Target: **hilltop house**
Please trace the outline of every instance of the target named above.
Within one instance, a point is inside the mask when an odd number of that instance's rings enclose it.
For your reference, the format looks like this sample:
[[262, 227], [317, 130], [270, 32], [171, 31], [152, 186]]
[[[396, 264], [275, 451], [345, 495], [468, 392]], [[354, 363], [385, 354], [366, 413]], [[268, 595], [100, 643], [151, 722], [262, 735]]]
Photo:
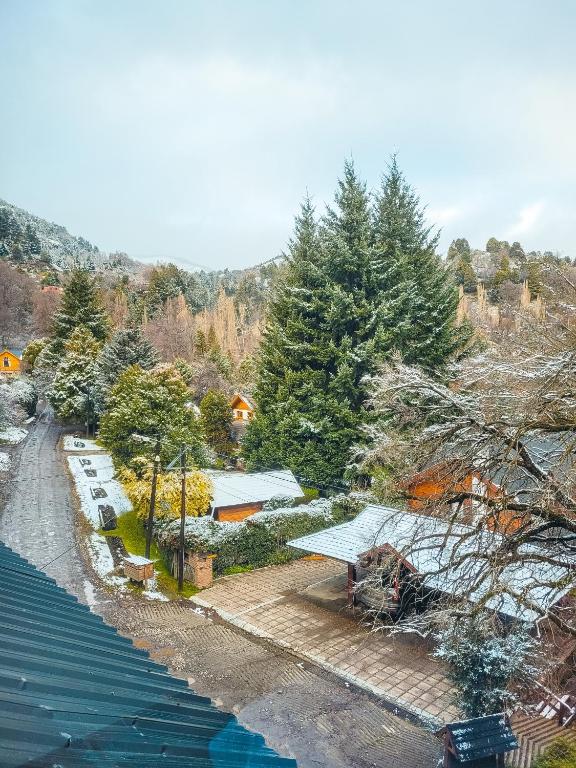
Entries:
[[290, 470], [279, 470], [275, 471], [255, 473], [208, 471], [213, 488], [213, 495], [209, 512], [215, 520], [222, 522], [233, 522], [240, 521], [263, 509], [265, 503], [276, 497], [286, 498], [294, 501], [304, 497], [304, 492]]
[[0, 354], [0, 373], [10, 374], [19, 373], [21, 366], [21, 354], [19, 350], [14, 350], [4, 349]]
[[255, 409], [255, 405], [251, 399], [246, 395], [239, 393], [235, 393], [230, 402], [230, 406], [233, 414], [233, 422], [231, 432], [231, 436], [234, 441], [239, 442], [247, 426], [254, 416]]

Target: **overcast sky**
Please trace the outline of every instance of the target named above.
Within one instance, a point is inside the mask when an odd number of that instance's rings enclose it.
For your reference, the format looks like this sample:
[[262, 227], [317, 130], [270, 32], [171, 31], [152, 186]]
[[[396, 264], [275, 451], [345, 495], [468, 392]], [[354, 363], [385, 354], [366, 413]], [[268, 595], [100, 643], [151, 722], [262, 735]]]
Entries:
[[307, 189], [320, 209], [331, 200], [345, 158], [351, 155], [370, 186], [376, 185], [391, 153], [397, 152], [400, 165], [428, 207], [430, 219], [443, 228], [441, 248], [460, 235], [481, 248], [490, 236], [522, 242], [529, 249], [551, 249], [576, 257], [576, 4], [571, 0], [394, 1], [233, 0], [0, 0], [0, 197], [60, 224], [107, 250], [121, 250], [145, 260], [169, 259], [216, 268], [249, 266], [275, 256], [285, 247], [299, 203]]

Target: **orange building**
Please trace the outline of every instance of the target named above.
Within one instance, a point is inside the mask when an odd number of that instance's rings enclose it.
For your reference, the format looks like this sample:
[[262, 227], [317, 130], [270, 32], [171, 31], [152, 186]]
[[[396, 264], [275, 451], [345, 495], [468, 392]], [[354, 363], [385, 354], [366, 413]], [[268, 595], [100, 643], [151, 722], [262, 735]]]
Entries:
[[479, 474], [472, 471], [462, 472], [458, 466], [447, 461], [429, 467], [412, 477], [402, 488], [408, 496], [407, 505], [411, 510], [425, 513], [433, 503], [437, 504], [443, 500], [457, 512], [458, 503], [450, 503], [450, 499], [462, 494], [471, 494], [461, 502], [459, 523], [470, 524], [477, 522], [480, 516], [485, 516], [488, 529], [503, 533], [516, 531], [525, 521], [515, 512], [507, 510], [492, 511], [488, 504], [473, 496], [482, 497], [488, 500], [497, 498], [504, 493], [503, 489], [493, 481], [482, 478]]
[[245, 395], [238, 393], [236, 393], [230, 401], [230, 406], [233, 412], [233, 417], [235, 421], [248, 421], [253, 418], [255, 407], [254, 403]]
[[19, 356], [8, 349], [4, 349], [0, 354], [0, 372], [6, 374], [14, 374], [20, 372], [21, 364], [21, 360]]

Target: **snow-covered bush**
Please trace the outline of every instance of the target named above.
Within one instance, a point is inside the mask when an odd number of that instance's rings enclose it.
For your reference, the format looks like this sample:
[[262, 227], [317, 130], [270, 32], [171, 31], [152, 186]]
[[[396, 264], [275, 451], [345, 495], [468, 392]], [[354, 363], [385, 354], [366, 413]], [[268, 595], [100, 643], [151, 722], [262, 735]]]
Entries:
[[522, 627], [510, 628], [506, 631], [491, 624], [482, 625], [477, 619], [463, 619], [434, 635], [437, 645], [433, 655], [447, 663], [450, 678], [458, 690], [456, 703], [466, 716], [473, 718], [500, 712], [518, 702], [518, 689], [537, 678], [541, 671], [537, 658], [537, 643]]
[[274, 496], [263, 504], [263, 510], [274, 510], [282, 508], [290, 507], [293, 505], [294, 501], [293, 497], [280, 494]]
[[28, 377], [22, 375], [20, 376], [7, 378], [4, 380], [0, 381], [0, 424], [11, 425], [17, 424], [23, 421], [26, 417], [35, 413], [38, 396], [33, 383]]
[[[306, 505], [261, 511], [238, 523], [219, 523], [209, 517], [187, 518], [185, 528], [186, 549], [194, 551], [215, 554], [214, 568], [219, 575], [232, 566], [253, 566], [257, 567], [289, 561], [301, 557], [303, 553], [285, 545], [287, 541], [325, 528], [334, 524], [329, 500], [321, 499]], [[160, 527], [158, 538], [161, 547], [168, 550], [174, 550], [178, 548], [179, 522], [173, 522]]]

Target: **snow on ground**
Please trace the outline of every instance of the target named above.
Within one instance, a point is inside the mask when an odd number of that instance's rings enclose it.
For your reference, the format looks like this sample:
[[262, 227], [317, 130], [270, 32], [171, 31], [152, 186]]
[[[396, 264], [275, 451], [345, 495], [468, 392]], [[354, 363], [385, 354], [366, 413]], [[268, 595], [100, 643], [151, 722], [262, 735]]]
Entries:
[[109, 547], [105, 537], [93, 531], [87, 540], [89, 555], [94, 569], [98, 575], [105, 583], [115, 587], [127, 585], [128, 581], [126, 577], [117, 576], [113, 572], [115, 567]]
[[0, 472], [5, 472], [9, 470], [11, 462], [10, 455], [6, 453], [0, 453]]
[[63, 439], [63, 446], [64, 450], [69, 452], [92, 451], [100, 451], [104, 450], [93, 440], [67, 435]]
[[145, 590], [143, 590], [142, 595], [146, 597], [147, 599], [163, 601], [169, 601], [169, 598], [159, 591], [156, 578], [155, 576], [152, 578], [147, 580], [147, 585]]
[[0, 443], [15, 444], [19, 443], [25, 438], [27, 434], [27, 430], [21, 428], [15, 427], [8, 427], [1, 431], [0, 432]]
[[69, 456], [68, 461], [80, 501], [82, 512], [93, 527], [97, 529], [101, 526], [98, 509], [99, 505], [107, 505], [112, 506], [117, 515], [130, 511], [132, 506], [120, 482], [114, 479], [114, 470], [111, 457], [105, 453], [78, 456]]

